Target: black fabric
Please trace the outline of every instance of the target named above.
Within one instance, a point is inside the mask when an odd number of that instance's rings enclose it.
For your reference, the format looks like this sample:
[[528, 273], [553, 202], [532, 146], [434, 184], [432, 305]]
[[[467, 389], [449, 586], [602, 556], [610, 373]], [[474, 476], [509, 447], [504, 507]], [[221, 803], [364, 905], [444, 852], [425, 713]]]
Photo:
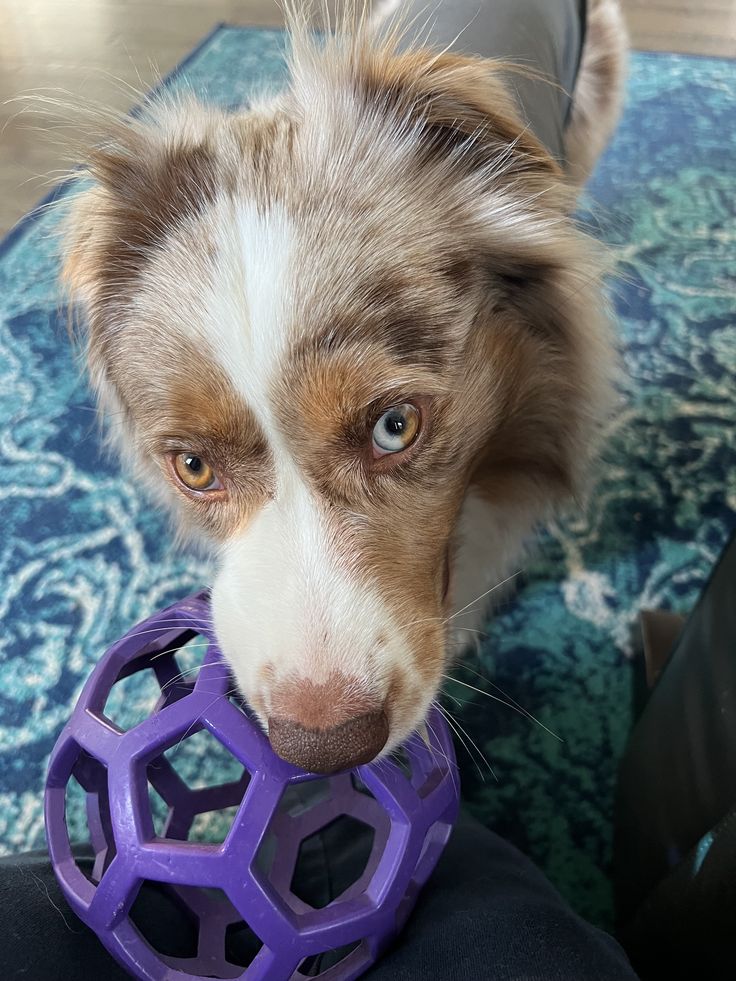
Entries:
[[614, 872], [619, 923], [626, 923], [655, 886], [675, 868], [706, 832], [715, 827], [736, 805], [736, 535], [724, 551], [683, 631], [632, 733], [619, 773], [615, 822]]
[[736, 535], [724, 551], [694, 610], [688, 619], [636, 725], [620, 767], [617, 795], [613, 868], [620, 936], [640, 974], [648, 979], [702, 978], [717, 981], [736, 978], [736, 670]]
[[641, 977], [647, 981], [690, 981], [695, 978], [710, 981], [732, 981], [736, 976], [736, 934], [734, 930], [734, 918], [736, 914], [736, 809], [703, 837], [679, 865], [655, 887], [630, 921], [621, 929], [620, 938]]
[[[617, 942], [573, 913], [546, 879], [520, 852], [472, 819], [463, 816], [398, 945], [364, 976], [371, 981], [484, 981], [629, 981], [636, 978]], [[45, 854], [34, 854], [0, 859], [0, 977], [5, 981], [80, 981], [84, 979], [122, 981], [126, 976], [95, 938], [69, 910], [59, 890]], [[159, 916], [154, 893], [148, 896], [147, 920]], [[166, 933], [170, 951], [176, 950], [177, 938]], [[166, 927], [175, 933], [177, 917], [166, 920]], [[168, 915], [162, 903], [161, 915]]]
[[543, 874], [518, 850], [474, 820], [464, 816], [456, 830], [396, 949], [365, 976], [372, 981], [440, 981], [605, 981], [637, 978], [621, 949], [611, 937], [583, 921], [565, 903]]

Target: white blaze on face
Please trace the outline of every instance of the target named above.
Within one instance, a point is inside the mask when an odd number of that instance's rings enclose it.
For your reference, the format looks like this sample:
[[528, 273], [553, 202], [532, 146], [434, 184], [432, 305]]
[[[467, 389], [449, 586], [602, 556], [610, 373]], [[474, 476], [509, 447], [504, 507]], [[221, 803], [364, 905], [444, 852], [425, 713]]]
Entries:
[[385, 604], [363, 583], [351, 576], [340, 561], [340, 542], [280, 435], [270, 401], [270, 384], [280, 370], [289, 337], [291, 281], [299, 273], [295, 267], [292, 230], [284, 211], [274, 208], [265, 216], [251, 207], [242, 207], [237, 216], [237, 234], [220, 243], [219, 281], [213, 287], [210, 337], [219, 361], [256, 414], [264, 430], [276, 466], [275, 497], [255, 515], [244, 532], [221, 547], [219, 568], [212, 593], [214, 622], [218, 639], [245, 696], [253, 698], [257, 709], [268, 715], [269, 692], [262, 669], [269, 665], [276, 683], [302, 678], [320, 684], [339, 671], [383, 699], [393, 665], [408, 658], [408, 652]]
[[277, 498], [261, 510], [245, 532], [225, 547], [213, 592], [213, 612], [218, 638], [246, 696], [256, 695], [257, 707], [269, 708], [269, 695], [258, 669], [272, 664], [277, 683], [303, 678], [321, 685], [337, 672], [356, 680], [360, 687], [379, 696], [385, 694], [384, 677], [389, 665], [381, 660], [390, 656], [390, 650], [381, 645], [380, 636], [396, 638], [387, 610], [371, 592], [340, 569], [333, 558], [336, 547], [311, 494], [296, 474], [279, 467]]

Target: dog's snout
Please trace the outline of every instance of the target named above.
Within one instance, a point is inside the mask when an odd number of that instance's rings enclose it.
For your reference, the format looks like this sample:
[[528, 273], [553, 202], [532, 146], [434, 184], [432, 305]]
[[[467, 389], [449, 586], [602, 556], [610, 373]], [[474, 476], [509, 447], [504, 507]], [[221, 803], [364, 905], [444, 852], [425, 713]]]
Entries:
[[292, 719], [276, 717], [269, 718], [269, 738], [275, 752], [284, 759], [301, 768], [313, 772], [330, 774], [369, 762], [377, 756], [386, 744], [389, 734], [389, 726], [386, 713], [382, 710], [367, 713], [325, 729], [311, 729]]
[[269, 708], [268, 715], [269, 737], [274, 751], [284, 759], [303, 769], [320, 773], [332, 773], [371, 761], [381, 752], [389, 737], [389, 723], [383, 697], [356, 678], [335, 671], [320, 683], [300, 676], [282, 680], [271, 689], [268, 700]]

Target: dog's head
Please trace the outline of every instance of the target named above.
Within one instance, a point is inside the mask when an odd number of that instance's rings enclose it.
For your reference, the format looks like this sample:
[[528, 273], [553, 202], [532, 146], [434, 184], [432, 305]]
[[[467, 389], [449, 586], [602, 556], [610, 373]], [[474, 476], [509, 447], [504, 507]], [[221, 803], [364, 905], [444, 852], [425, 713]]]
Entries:
[[295, 49], [292, 87], [272, 103], [231, 115], [185, 102], [160, 104], [119, 130], [89, 156], [94, 186], [78, 196], [71, 215], [65, 275], [85, 314], [90, 368], [119, 452], [175, 511], [182, 527], [213, 544], [219, 564], [212, 595], [215, 630], [242, 691], [267, 727], [276, 750], [297, 764], [325, 772], [366, 760], [404, 739], [425, 717], [445, 669], [458, 517], [469, 485], [480, 490], [502, 526], [525, 526], [576, 488], [606, 384], [598, 286], [587, 246], [568, 218], [569, 199], [561, 171], [517, 119], [498, 72], [488, 63], [418, 50], [402, 53], [362, 36], [315, 47], [302, 37]]

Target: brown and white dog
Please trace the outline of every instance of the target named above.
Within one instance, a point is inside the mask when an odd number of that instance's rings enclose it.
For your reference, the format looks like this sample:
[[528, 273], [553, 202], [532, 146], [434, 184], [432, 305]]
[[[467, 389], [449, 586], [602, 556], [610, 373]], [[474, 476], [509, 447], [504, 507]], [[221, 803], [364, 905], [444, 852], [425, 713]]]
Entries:
[[522, 122], [506, 70], [496, 62], [405, 43], [399, 30], [368, 27], [361, 16], [322, 44], [294, 17], [291, 85], [276, 98], [232, 115], [191, 101], [160, 100], [134, 121], [121, 121], [87, 157], [94, 185], [75, 196], [66, 239], [65, 278], [85, 321], [89, 367], [114, 444], [136, 473], [175, 514], [184, 532], [208, 543], [218, 558], [211, 600], [216, 633], [239, 686], [282, 756], [306, 768], [328, 773], [389, 751], [420, 726], [447, 670], [453, 610], [482, 617], [486, 603], [474, 601], [510, 573], [535, 525], [580, 493], [611, 398], [614, 359], [595, 249], [570, 217], [576, 191], [615, 126], [623, 74], [624, 40], [617, 0], [592, 0], [566, 137], [566, 160], [561, 165]]

